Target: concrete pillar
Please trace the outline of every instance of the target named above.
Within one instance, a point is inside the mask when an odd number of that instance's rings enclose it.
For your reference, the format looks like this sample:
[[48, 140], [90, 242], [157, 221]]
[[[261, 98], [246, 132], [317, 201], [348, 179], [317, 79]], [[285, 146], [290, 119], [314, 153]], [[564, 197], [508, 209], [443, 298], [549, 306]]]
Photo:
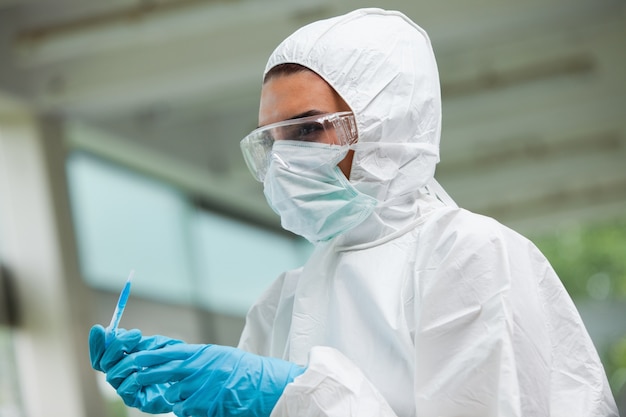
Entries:
[[20, 319], [13, 334], [16, 348], [16, 365], [26, 417], [62, 416], [67, 417], [105, 417], [103, 400], [98, 390], [95, 372], [91, 370], [88, 355], [87, 339], [91, 318], [89, 311], [91, 294], [80, 278], [67, 196], [64, 165], [64, 147], [59, 123], [52, 120], [38, 120], [25, 106], [0, 95], [0, 230], [2, 234], [2, 260], [14, 279], [17, 305]]

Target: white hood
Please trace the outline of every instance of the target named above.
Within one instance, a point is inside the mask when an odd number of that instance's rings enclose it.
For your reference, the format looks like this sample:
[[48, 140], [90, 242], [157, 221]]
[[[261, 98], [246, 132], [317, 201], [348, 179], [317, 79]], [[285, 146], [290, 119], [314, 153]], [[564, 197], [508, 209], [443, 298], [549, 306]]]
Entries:
[[350, 243], [357, 243], [374, 240], [404, 228], [423, 213], [424, 189], [433, 179], [436, 164], [439, 160], [439, 144], [441, 128], [441, 103], [438, 70], [430, 41], [425, 31], [400, 12], [369, 8], [354, 11], [345, 15], [312, 23], [298, 30], [282, 42], [270, 56], [265, 72], [282, 63], [297, 63], [314, 71], [329, 83], [351, 108], [356, 117], [359, 137], [355, 150], [350, 181], [360, 191], [376, 198], [381, 204], [371, 218], [351, 233]]

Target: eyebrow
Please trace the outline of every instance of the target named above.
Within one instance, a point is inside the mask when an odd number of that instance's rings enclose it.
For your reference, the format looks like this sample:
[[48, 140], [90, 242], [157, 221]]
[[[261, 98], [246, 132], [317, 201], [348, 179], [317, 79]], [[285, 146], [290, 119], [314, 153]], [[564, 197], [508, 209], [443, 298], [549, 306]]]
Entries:
[[[313, 109], [297, 114], [280, 121], [293, 120], [294, 120], [306, 117], [313, 116], [328, 114], [329, 113], [328, 111], [324, 111], [317, 109]], [[268, 126], [266, 125], [262, 126], [257, 126], [257, 128], [262, 128], [260, 127]]]
[[329, 113], [321, 110], [313, 109], [293, 116], [285, 120], [292, 120], [306, 117], [325, 114]]

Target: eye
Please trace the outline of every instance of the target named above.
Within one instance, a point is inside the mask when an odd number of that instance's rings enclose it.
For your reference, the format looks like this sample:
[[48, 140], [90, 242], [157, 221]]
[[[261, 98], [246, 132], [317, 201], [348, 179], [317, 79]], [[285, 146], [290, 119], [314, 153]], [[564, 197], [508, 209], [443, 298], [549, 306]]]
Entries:
[[260, 135], [259, 143], [265, 147], [269, 146], [270, 148], [273, 142], [274, 142], [274, 138], [272, 136], [269, 132], [263, 132], [261, 136]]
[[272, 130], [272, 136], [274, 140], [287, 140], [309, 142], [326, 142], [326, 130], [323, 124], [315, 121], [308, 122], [296, 123], [291, 125], [283, 126], [276, 128]]
[[319, 142], [323, 141], [324, 135], [323, 136], [324, 128], [320, 123], [313, 122], [301, 124], [297, 127], [297, 131], [293, 136], [293, 140], [313, 142]]

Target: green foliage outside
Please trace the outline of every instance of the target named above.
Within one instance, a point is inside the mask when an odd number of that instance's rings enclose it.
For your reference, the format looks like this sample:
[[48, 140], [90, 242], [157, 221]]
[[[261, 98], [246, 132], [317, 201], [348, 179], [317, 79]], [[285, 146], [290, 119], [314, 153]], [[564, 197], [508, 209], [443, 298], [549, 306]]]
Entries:
[[[613, 301], [626, 302], [626, 219], [602, 224], [593, 224], [566, 230], [532, 239], [549, 260], [574, 300], [590, 298], [599, 301]], [[601, 356], [614, 393], [617, 394], [626, 384], [626, 334], [613, 343], [607, 352], [599, 352]]]
[[108, 417], [128, 417], [128, 409], [120, 397], [116, 398], [110, 398], [105, 400], [105, 408], [106, 410], [105, 415]]
[[17, 382], [17, 371], [16, 369], [13, 344], [11, 336], [11, 330], [7, 327], [0, 325], [0, 416], [7, 416], [20, 415], [21, 399], [19, 393]]
[[561, 278], [569, 293], [574, 299], [589, 297], [600, 300], [606, 300], [613, 299], [626, 300], [626, 220], [609, 223], [569, 229], [551, 236], [546, 236], [533, 240], [550, 261]]

